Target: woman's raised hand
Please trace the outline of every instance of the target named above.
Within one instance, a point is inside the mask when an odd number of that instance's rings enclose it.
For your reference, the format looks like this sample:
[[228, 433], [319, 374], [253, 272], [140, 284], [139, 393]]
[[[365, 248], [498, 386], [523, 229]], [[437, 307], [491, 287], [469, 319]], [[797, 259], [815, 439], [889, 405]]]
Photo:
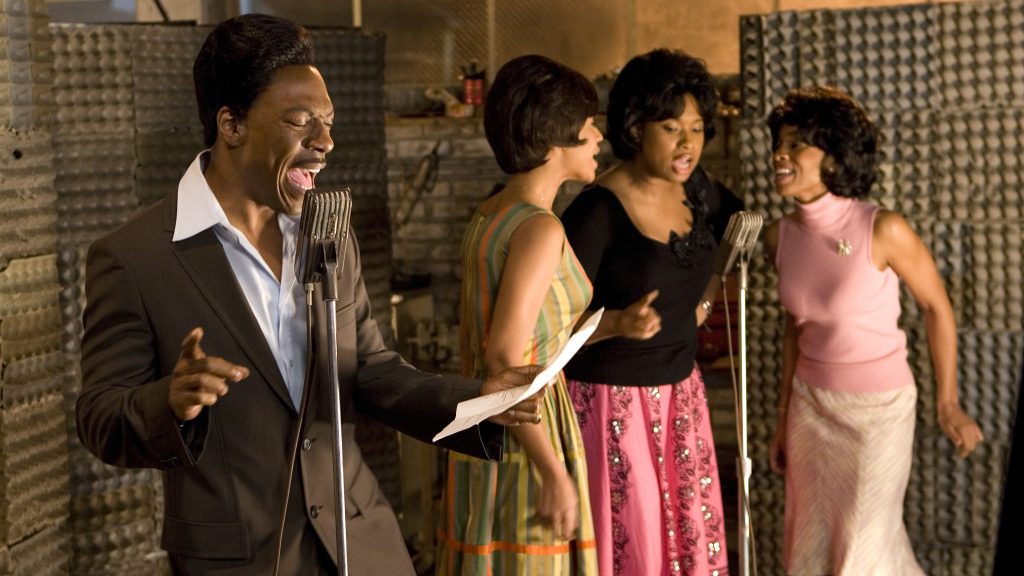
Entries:
[[616, 331], [619, 335], [629, 338], [641, 340], [648, 340], [661, 330], [661, 315], [650, 305], [658, 296], [659, 290], [655, 289], [621, 311], [616, 321]]

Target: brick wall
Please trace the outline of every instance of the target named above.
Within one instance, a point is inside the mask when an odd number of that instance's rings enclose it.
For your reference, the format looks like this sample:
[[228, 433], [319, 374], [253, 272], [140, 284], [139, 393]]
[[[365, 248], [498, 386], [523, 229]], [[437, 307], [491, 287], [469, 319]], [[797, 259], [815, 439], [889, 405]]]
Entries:
[[[505, 176], [498, 167], [484, 136], [481, 118], [456, 119], [440, 118], [389, 119], [386, 128], [388, 163], [388, 195], [393, 227], [393, 268], [395, 272], [430, 276], [436, 316], [441, 322], [453, 326], [458, 323], [459, 286], [461, 281], [460, 243], [466, 226], [478, 203], [485, 198], [495, 184], [504, 180]], [[412, 185], [419, 163], [437, 147], [436, 180], [433, 187], [418, 194]]]

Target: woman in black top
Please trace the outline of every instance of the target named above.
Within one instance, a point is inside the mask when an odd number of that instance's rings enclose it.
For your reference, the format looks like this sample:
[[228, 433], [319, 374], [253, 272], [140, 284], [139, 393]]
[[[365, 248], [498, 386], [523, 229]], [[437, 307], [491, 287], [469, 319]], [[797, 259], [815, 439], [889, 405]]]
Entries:
[[[742, 208], [739, 200], [697, 166], [706, 141], [712, 137], [718, 97], [703, 62], [678, 51], [656, 50], [628, 62], [610, 92], [607, 133], [615, 154], [621, 161], [576, 198], [562, 216], [568, 239], [595, 286], [591, 309], [607, 308], [596, 336], [565, 369], [585, 444], [600, 567], [602, 575], [697, 574], [723, 576], [728, 570], [718, 473], [702, 378], [694, 362], [698, 326], [706, 319], [717, 283], [709, 283], [716, 248], [732, 213]], [[660, 319], [647, 330], [636, 326], [649, 318]]]

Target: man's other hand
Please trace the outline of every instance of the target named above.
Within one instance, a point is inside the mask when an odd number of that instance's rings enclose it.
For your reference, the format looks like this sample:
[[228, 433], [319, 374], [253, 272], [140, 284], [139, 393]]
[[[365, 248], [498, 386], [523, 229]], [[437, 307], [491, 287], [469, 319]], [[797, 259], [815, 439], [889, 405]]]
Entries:
[[[525, 385], [529, 385], [541, 370], [540, 366], [533, 365], [508, 368], [486, 380], [480, 389], [481, 395], [499, 392]], [[489, 421], [506, 426], [513, 426], [528, 423], [541, 423], [540, 404], [540, 397], [547, 392], [547, 386], [541, 391], [517, 404], [505, 411], [489, 418]]]

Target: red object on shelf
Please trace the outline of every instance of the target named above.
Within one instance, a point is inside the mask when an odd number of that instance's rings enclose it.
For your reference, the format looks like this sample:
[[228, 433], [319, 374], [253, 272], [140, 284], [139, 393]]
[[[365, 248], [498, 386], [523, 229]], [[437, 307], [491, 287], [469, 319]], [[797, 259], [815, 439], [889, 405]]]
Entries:
[[463, 92], [464, 90], [463, 101], [465, 104], [478, 105], [483, 105], [484, 89], [484, 78], [463, 78]]

